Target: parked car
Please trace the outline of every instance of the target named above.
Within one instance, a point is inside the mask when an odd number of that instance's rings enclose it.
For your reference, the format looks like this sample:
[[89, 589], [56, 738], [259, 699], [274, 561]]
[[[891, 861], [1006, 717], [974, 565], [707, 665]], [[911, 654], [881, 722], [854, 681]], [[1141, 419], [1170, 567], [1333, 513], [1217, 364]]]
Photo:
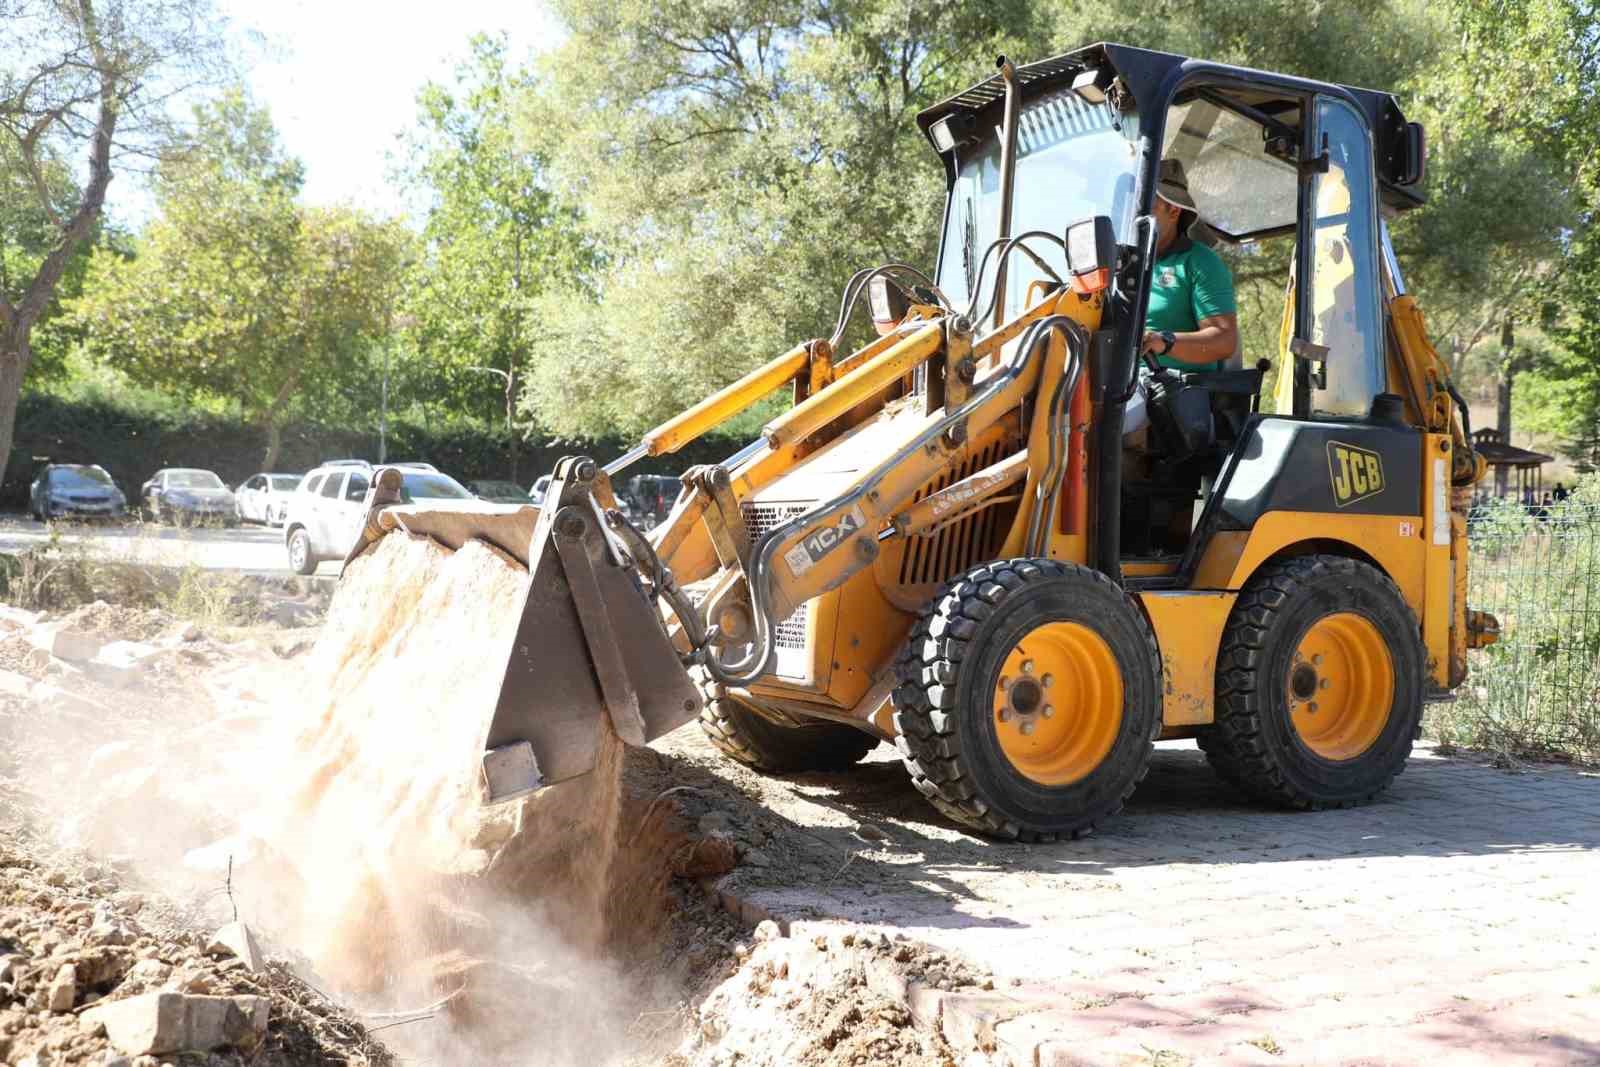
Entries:
[[681, 480], [675, 477], [659, 475], [636, 475], [627, 481], [624, 492], [631, 500], [640, 521], [649, 528], [667, 518], [682, 488]]
[[490, 479], [479, 479], [466, 483], [466, 489], [480, 499], [501, 503], [525, 504], [529, 502], [529, 494], [514, 482]]
[[[322, 561], [343, 558], [355, 544], [366, 515], [364, 499], [375, 469], [374, 465], [360, 459], [327, 462], [307, 473], [289, 499], [284, 524], [284, 541], [291, 569], [300, 574], [311, 574]], [[476, 498], [459, 483], [427, 463], [387, 463], [402, 471], [402, 498], [403, 502], [425, 501], [431, 507], [471, 507]]]
[[302, 479], [300, 475], [276, 473], [258, 473], [245, 481], [235, 490], [236, 514], [241, 522], [259, 522], [270, 526], [282, 523], [289, 499]]
[[49, 464], [41, 469], [30, 488], [29, 511], [39, 521], [47, 521], [62, 517], [86, 517], [111, 518], [124, 516], [126, 508], [126, 498], [106, 470], [95, 464]]
[[184, 523], [212, 521], [231, 526], [238, 523], [234, 494], [213, 471], [189, 468], [172, 468], [157, 471], [142, 487], [140, 495], [145, 515], [159, 522]]
[[539, 477], [530, 489], [527, 495], [528, 500], [535, 506], [540, 506], [552, 480], [552, 476], [547, 474]]

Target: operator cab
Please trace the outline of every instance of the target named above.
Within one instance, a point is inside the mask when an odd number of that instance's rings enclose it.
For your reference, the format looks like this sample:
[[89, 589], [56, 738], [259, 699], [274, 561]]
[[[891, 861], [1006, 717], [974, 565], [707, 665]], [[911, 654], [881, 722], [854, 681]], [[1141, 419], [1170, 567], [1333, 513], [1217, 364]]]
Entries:
[[[1007, 322], [1069, 273], [1063, 241], [1042, 239], [1096, 216], [1106, 217], [1119, 248], [1110, 305], [1117, 356], [1093, 385], [1102, 415], [1095, 448], [1127, 446], [1116, 483], [1095, 488], [1118, 495], [1119, 507], [1100, 510], [1117, 518], [1119, 561], [1130, 575], [1175, 574], [1195, 546], [1206, 503], [1263, 410], [1307, 420], [1367, 419], [1387, 383], [1384, 284], [1394, 293], [1398, 279], [1385, 274], [1383, 215], [1420, 205], [1421, 128], [1405, 122], [1392, 96], [1106, 43], [1017, 69], [1022, 94], [1010, 204], [1002, 187], [1003, 124], [999, 79], [992, 79], [923, 113], [918, 119], [945, 163], [949, 185], [937, 281], [956, 306], [971, 298], [979, 315]], [[1187, 236], [1216, 250], [1233, 274], [1241, 348], [1221, 369], [1161, 370], [1137, 351], [1155, 266], [1152, 202], [1157, 166], [1166, 158], [1180, 161], [1200, 218]], [[1006, 266], [999, 299], [972, 293], [1008, 208], [1010, 237], [1038, 232]], [[1149, 430], [1122, 441], [1120, 409], [1127, 398], [1149, 411]]]

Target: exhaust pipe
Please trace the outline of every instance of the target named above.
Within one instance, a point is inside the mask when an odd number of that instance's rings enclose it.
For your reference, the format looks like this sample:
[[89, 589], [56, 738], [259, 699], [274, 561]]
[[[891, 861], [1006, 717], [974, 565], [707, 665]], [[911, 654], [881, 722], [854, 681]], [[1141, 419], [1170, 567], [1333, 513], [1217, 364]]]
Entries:
[[[1000, 182], [1001, 193], [998, 240], [1003, 242], [1011, 238], [1014, 184], [1017, 150], [1017, 136], [1020, 101], [1020, 86], [1014, 66], [1006, 56], [1000, 55], [996, 63], [1005, 86], [1002, 153]], [[997, 329], [1005, 320], [1005, 289], [1008, 257], [1002, 255], [996, 268], [994, 311], [994, 325]]]

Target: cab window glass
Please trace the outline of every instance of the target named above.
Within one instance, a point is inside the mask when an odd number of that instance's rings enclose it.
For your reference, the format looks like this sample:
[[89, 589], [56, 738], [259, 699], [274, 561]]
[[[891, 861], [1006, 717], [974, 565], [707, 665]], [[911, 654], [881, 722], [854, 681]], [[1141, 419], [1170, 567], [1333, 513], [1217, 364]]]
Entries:
[[326, 498], [333, 499], [338, 499], [340, 485], [343, 479], [342, 475], [334, 474], [329, 476], [323, 486], [321, 495]]
[[1217, 231], [1236, 237], [1295, 225], [1298, 181], [1295, 166], [1266, 153], [1262, 126], [1203, 98], [1173, 107], [1168, 114], [1163, 158], [1176, 158], [1183, 164], [1189, 190], [1205, 222]]
[[369, 486], [369, 480], [365, 474], [357, 473], [352, 473], [348, 476], [348, 480], [344, 495], [346, 500], [358, 502], [362, 501]]
[[[1088, 104], [1072, 91], [1060, 91], [1025, 105], [1019, 118], [1016, 171], [1011, 235], [1038, 229], [1059, 236], [1068, 224], [1098, 215], [1109, 215], [1120, 238], [1128, 241], [1134, 208], [1134, 166], [1138, 119], [1134, 113], [1116, 114], [1108, 104]], [[998, 131], [977, 145], [958, 151], [958, 171], [947, 208], [938, 279], [941, 289], [958, 307], [970, 302], [985, 251], [999, 233], [1001, 150]], [[1022, 311], [1030, 283], [1047, 276], [1027, 255], [1015, 252], [1007, 261], [1005, 305], [1007, 318]], [[1034, 240], [1027, 245], [1059, 274], [1065, 269], [1064, 254], [1050, 242]], [[991, 255], [982, 280], [986, 298], [994, 277], [995, 255]]]
[[1311, 409], [1312, 415], [1365, 416], [1373, 398], [1383, 387], [1382, 329], [1378, 300], [1376, 229], [1371, 146], [1365, 122], [1352, 106], [1337, 98], [1321, 97], [1316, 104], [1317, 136], [1328, 153], [1328, 172], [1313, 175], [1311, 235], [1314, 250], [1310, 294], [1311, 306], [1310, 341], [1328, 347], [1324, 385], [1312, 384]]
[[325, 475], [315, 475], [308, 479], [305, 486], [306, 493], [316, 493], [319, 489]]

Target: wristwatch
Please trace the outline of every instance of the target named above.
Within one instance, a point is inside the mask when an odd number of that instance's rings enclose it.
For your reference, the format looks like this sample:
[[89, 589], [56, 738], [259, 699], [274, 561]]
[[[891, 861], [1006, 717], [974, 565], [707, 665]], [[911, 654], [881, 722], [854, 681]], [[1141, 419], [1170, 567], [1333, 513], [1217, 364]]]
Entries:
[[1166, 356], [1170, 354], [1175, 344], [1175, 333], [1170, 330], [1158, 331], [1158, 336], [1162, 338], [1165, 343], [1165, 348], [1157, 354], [1161, 356]]

